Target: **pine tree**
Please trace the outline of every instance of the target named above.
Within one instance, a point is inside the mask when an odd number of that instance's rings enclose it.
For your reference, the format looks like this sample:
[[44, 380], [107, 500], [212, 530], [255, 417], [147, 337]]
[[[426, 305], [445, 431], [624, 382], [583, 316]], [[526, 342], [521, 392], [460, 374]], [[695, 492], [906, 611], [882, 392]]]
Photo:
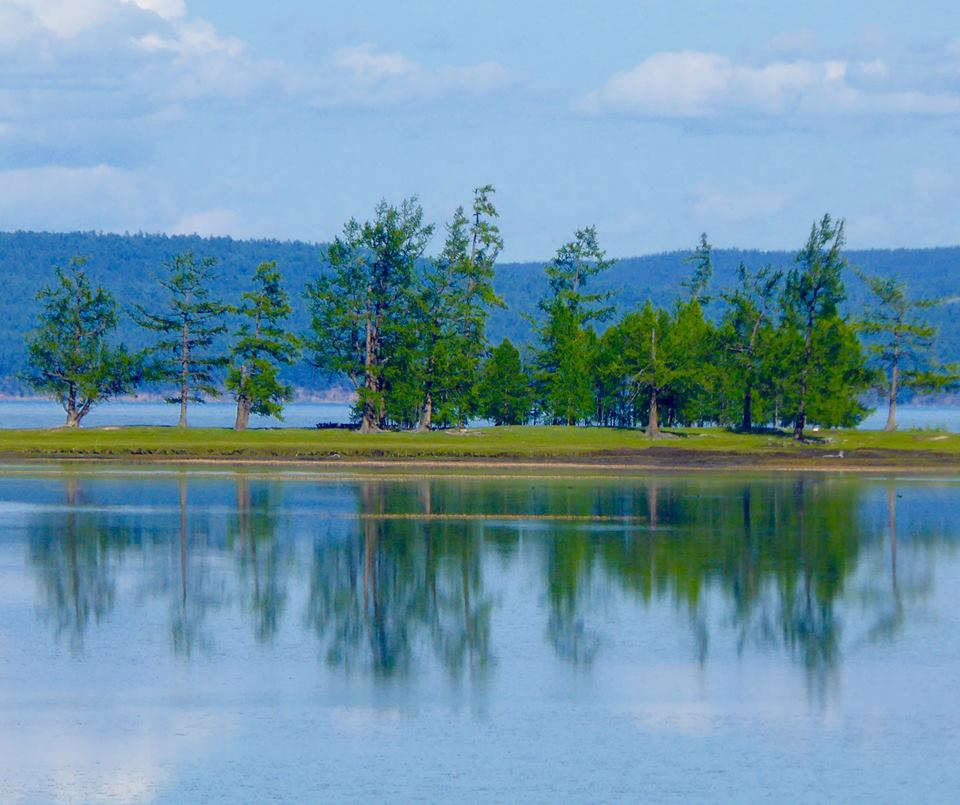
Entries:
[[786, 378], [795, 401], [794, 420], [794, 438], [802, 441], [807, 421], [811, 382], [816, 382], [830, 370], [829, 365], [816, 365], [814, 359], [818, 351], [816, 336], [823, 331], [822, 323], [836, 316], [838, 307], [845, 297], [845, 289], [841, 274], [847, 262], [841, 253], [844, 243], [844, 225], [842, 219], [836, 225], [828, 214], [813, 225], [807, 243], [797, 255], [794, 268], [788, 274], [782, 302], [788, 327], [798, 334], [801, 342], [792, 362], [794, 369]]
[[480, 411], [483, 416], [498, 425], [512, 425], [525, 424], [529, 418], [532, 401], [529, 378], [524, 370], [519, 352], [508, 339], [504, 339], [499, 346], [494, 349], [484, 365], [479, 389]]
[[739, 422], [740, 429], [746, 433], [753, 429], [754, 394], [766, 379], [764, 356], [770, 355], [768, 345], [772, 343], [774, 332], [773, 318], [776, 309], [777, 293], [784, 273], [767, 266], [751, 273], [741, 262], [737, 272], [738, 284], [734, 290], [722, 295], [728, 306], [720, 329], [720, 339], [724, 352], [722, 363], [726, 371], [728, 386], [734, 389], [742, 401]]
[[40, 392], [54, 398], [66, 411], [66, 427], [79, 427], [83, 419], [93, 406], [115, 396], [133, 392], [142, 374], [139, 357], [130, 355], [123, 346], [111, 346], [108, 342], [110, 334], [116, 330], [119, 320], [118, 306], [112, 295], [101, 286], [92, 287], [85, 270], [86, 258], [78, 257], [72, 260], [66, 269], [57, 268], [55, 284], [41, 288], [36, 298], [40, 305], [38, 328], [27, 339], [27, 366], [22, 377], [24, 381]]
[[857, 272], [873, 294], [875, 303], [859, 324], [859, 331], [872, 338], [868, 348], [883, 377], [881, 389], [888, 402], [888, 413], [885, 431], [896, 431], [896, 409], [898, 398], [903, 389], [929, 392], [955, 387], [960, 379], [955, 365], [938, 365], [933, 358], [932, 353], [937, 330], [922, 317], [922, 312], [940, 304], [935, 300], [910, 299], [905, 283], [892, 278], [873, 277]]
[[403, 201], [398, 208], [382, 201], [376, 208], [374, 220], [363, 223], [351, 220], [327, 251], [326, 258], [330, 272], [319, 277], [306, 291], [311, 317], [311, 335], [307, 342], [313, 364], [328, 375], [349, 377], [356, 390], [361, 432], [372, 432], [386, 427], [388, 398], [391, 384], [402, 382], [409, 364], [402, 358], [411, 351], [411, 337], [415, 335], [411, 312], [416, 261], [421, 257], [434, 229], [423, 223], [423, 211], [414, 197]]
[[188, 402], [204, 403], [205, 397], [218, 397], [220, 392], [215, 383], [215, 373], [227, 363], [227, 357], [212, 351], [216, 337], [227, 331], [225, 317], [229, 311], [228, 306], [211, 297], [211, 286], [217, 277], [215, 258], [195, 258], [191, 252], [174, 257], [167, 265], [167, 274], [159, 280], [170, 296], [165, 310], [153, 314], [140, 305], [134, 307], [134, 317], [139, 325], [160, 335], [150, 351], [156, 358], [148, 371], [151, 379], [176, 385], [177, 392], [165, 399], [168, 403], [180, 405], [178, 426], [187, 427]]
[[696, 301], [702, 305], [708, 304], [711, 298], [705, 294], [713, 274], [712, 247], [707, 238], [706, 233], [702, 233], [697, 248], [684, 262], [694, 265], [694, 272], [691, 278], [682, 282], [681, 286], [687, 290], [689, 301]]
[[503, 244], [496, 222], [497, 213], [491, 199], [494, 189], [488, 185], [475, 190], [470, 219], [459, 207], [447, 227], [447, 237], [441, 255], [429, 262], [422, 277], [414, 313], [419, 324], [417, 373], [421, 387], [418, 416], [418, 428], [429, 429], [437, 412], [442, 422], [463, 424], [477, 409], [476, 389], [483, 355], [486, 350], [485, 325], [490, 309], [504, 305], [493, 289], [494, 265]]
[[299, 342], [296, 336], [284, 330], [283, 324], [293, 311], [274, 261], [258, 265], [253, 280], [255, 289], [242, 294], [242, 303], [236, 312], [243, 318], [230, 351], [230, 366], [225, 385], [233, 393], [237, 403], [235, 430], [246, 430], [251, 413], [263, 416], [272, 416], [282, 420], [283, 405], [293, 398], [293, 387], [281, 381], [278, 376], [279, 366], [291, 364], [298, 355]]
[[553, 260], [544, 267], [549, 283], [549, 293], [539, 302], [539, 307], [546, 315], [545, 320], [536, 325], [540, 343], [536, 361], [539, 405], [555, 423], [573, 424], [592, 415], [594, 407], [593, 361], [597, 343], [596, 335], [585, 325], [608, 318], [613, 309], [603, 304], [610, 296], [605, 293], [586, 293], [583, 289], [588, 280], [609, 268], [613, 263], [599, 246], [595, 226], [575, 232], [574, 239], [561, 247]]

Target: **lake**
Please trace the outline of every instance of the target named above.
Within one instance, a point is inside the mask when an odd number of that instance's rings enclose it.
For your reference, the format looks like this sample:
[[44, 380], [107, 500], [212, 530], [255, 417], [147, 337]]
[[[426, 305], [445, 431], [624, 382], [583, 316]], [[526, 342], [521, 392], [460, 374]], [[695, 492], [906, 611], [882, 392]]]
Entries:
[[960, 702], [954, 694], [960, 660], [960, 478], [818, 474], [578, 477], [376, 475], [292, 470], [269, 474], [250, 467], [214, 471], [32, 464], [0, 466], [0, 790], [3, 802], [693, 802], [954, 801], [960, 784]]
[[[85, 426], [177, 425], [179, 408], [162, 402], [134, 402], [112, 401], [93, 408], [84, 421]], [[284, 421], [263, 417], [251, 416], [251, 427], [279, 427], [312, 428], [318, 423], [348, 423], [351, 416], [351, 405], [342, 403], [297, 402], [286, 406]], [[53, 401], [21, 400], [0, 400], [0, 428], [45, 428], [63, 426], [64, 411]], [[960, 406], [914, 406], [902, 405], [897, 408], [900, 428], [926, 428], [960, 432]], [[189, 412], [190, 424], [199, 427], [232, 427], [237, 409], [229, 402], [211, 402], [191, 406]], [[886, 422], [886, 411], [878, 408], [863, 421], [861, 428], [873, 430], [882, 429]]]

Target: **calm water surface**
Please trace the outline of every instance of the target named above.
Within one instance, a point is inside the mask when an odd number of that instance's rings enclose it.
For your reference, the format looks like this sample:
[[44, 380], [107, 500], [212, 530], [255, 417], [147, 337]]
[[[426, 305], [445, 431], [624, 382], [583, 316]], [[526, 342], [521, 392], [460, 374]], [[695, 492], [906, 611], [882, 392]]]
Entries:
[[76, 470], [33, 464], [0, 468], [0, 798], [4, 802], [118, 802], [421, 801], [480, 802], [955, 801], [960, 785], [960, 701], [955, 694], [960, 663], [960, 479], [843, 476], [567, 478], [367, 477], [289, 472], [271, 476], [252, 471]]
[[[93, 408], [84, 421], [86, 427], [149, 425], [177, 425], [178, 407], [161, 402], [119, 402], [113, 401]], [[282, 423], [274, 418], [251, 416], [251, 427], [260, 428], [292, 427], [297, 428], [312, 428], [318, 423], [346, 423], [350, 421], [351, 406], [347, 404], [299, 402], [287, 405]], [[46, 428], [63, 426], [64, 412], [55, 402], [31, 400], [0, 400], [0, 428]], [[926, 428], [960, 432], [960, 407], [900, 405], [898, 409], [898, 421], [901, 428]], [[214, 402], [191, 406], [189, 413], [190, 424], [200, 427], [233, 427], [236, 412], [235, 405], [227, 402]], [[886, 422], [886, 410], [881, 408], [870, 414], [861, 424], [861, 429], [881, 430]]]

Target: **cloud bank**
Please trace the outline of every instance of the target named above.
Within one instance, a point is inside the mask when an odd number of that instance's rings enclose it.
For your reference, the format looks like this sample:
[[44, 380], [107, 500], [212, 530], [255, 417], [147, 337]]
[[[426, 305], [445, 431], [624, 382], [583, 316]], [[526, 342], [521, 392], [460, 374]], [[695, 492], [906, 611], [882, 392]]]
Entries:
[[896, 85], [887, 62], [879, 57], [866, 61], [797, 59], [772, 61], [757, 65], [736, 63], [725, 55], [695, 50], [652, 54], [631, 69], [611, 75], [601, 87], [582, 96], [577, 107], [590, 114], [614, 114], [642, 118], [676, 120], [720, 120], [726, 118], [790, 118], [806, 121], [864, 116], [954, 116], [960, 114], [960, 92], [955, 89], [927, 89], [921, 86], [905, 87]]

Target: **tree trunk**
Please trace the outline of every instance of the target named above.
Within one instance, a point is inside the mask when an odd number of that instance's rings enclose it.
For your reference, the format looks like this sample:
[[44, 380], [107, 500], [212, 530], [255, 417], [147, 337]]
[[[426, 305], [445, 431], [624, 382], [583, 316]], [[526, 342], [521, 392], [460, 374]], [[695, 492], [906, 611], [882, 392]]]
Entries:
[[899, 375], [899, 349], [897, 344], [894, 348], [893, 361], [891, 371], [891, 380], [889, 393], [888, 410], [888, 416], [884, 430], [891, 433], [897, 429], [896, 418], [896, 409], [898, 393]]
[[798, 441], [804, 441], [804, 430], [806, 423], [806, 401], [808, 390], [808, 377], [812, 356], [813, 320], [812, 316], [808, 316], [801, 373], [798, 414], [795, 423], [793, 438]]
[[433, 402], [431, 392], [427, 392], [423, 406], [421, 408], [417, 429], [423, 431], [429, 431], [432, 426]]
[[744, 432], [750, 432], [752, 429], [752, 389], [748, 386], [745, 391], [744, 395], [743, 410], [743, 414], [741, 426], [741, 430]]
[[180, 408], [178, 427], [187, 427], [187, 401], [189, 382], [189, 348], [188, 344], [189, 332], [188, 324], [184, 322], [182, 329], [181, 354]]
[[75, 407], [72, 406], [68, 408], [66, 417], [65, 426], [69, 428], [77, 428], [80, 426], [81, 416]]
[[657, 438], [661, 435], [658, 423], [658, 391], [655, 386], [651, 393], [651, 398], [649, 416], [646, 431], [646, 435], [650, 438]]
[[243, 397], [237, 398], [237, 409], [234, 429], [237, 431], [243, 431], [247, 429], [251, 411], [251, 402]]

